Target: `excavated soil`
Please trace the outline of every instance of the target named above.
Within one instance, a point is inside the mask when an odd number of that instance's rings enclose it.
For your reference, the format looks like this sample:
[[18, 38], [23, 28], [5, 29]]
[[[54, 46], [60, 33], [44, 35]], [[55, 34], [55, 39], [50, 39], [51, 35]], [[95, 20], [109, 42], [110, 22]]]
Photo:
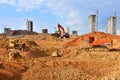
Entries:
[[[12, 37], [9, 37], [1, 36], [0, 39], [0, 80], [120, 80], [120, 36], [118, 36], [107, 34], [100, 32], [93, 32], [95, 33], [83, 34], [92, 36], [96, 35], [100, 37], [109, 38], [114, 40], [111, 52], [107, 52], [109, 51], [103, 52], [103, 51], [100, 47], [99, 52], [91, 51], [85, 51], [85, 48], [89, 47], [87, 42], [83, 40], [76, 44], [72, 46], [70, 46], [66, 49], [61, 57], [52, 57], [51, 54], [56, 51], [58, 51], [61, 47], [62, 49], [63, 44], [69, 41], [73, 40], [78, 37], [76, 36], [72, 36], [72, 38], [68, 39], [62, 38], [64, 39], [58, 38], [57, 38], [48, 34], [30, 35], [20, 37], [16, 36], [14, 36], [14, 38], [19, 40], [20, 43], [25, 42], [26, 47], [24, 52], [19, 52], [19, 56], [17, 53], [16, 55], [11, 57], [10, 52], [11, 51], [7, 50], [9, 43], [9, 39]], [[22, 57], [17, 57], [20, 56]]]

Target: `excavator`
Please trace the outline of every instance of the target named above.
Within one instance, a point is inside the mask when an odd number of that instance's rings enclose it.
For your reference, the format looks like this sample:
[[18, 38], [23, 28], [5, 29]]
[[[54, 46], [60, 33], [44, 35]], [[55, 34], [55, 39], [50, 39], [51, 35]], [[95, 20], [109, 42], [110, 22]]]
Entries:
[[67, 47], [74, 45], [78, 43], [83, 40], [88, 41], [88, 43], [90, 47], [86, 48], [85, 47], [85, 51], [92, 51], [96, 52], [97, 51], [98, 53], [101, 48], [103, 53], [105, 51], [110, 51], [110, 48], [109, 50], [108, 46], [112, 46], [113, 44], [113, 40], [108, 38], [103, 37], [103, 38], [100, 37], [96, 35], [92, 36], [87, 35], [83, 35], [69, 42], [67, 42], [63, 45], [64, 46], [57, 51], [59, 52], [55, 52], [51, 55], [53, 56], [57, 56], [58, 57], [62, 56], [63, 53]]
[[58, 23], [57, 27], [58, 25], [58, 31], [56, 31], [56, 34], [55, 32], [54, 36], [62, 38], [70, 38], [70, 34], [66, 33], [64, 28]]

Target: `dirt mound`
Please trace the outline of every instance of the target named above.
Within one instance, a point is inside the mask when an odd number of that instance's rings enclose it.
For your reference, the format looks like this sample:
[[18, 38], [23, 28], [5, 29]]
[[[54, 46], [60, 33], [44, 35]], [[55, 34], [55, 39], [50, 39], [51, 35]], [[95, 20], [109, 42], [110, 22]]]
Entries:
[[20, 80], [21, 74], [22, 73], [27, 69], [23, 66], [21, 65], [19, 65], [19, 64], [15, 62], [1, 61], [0, 66], [0, 79], [3, 80], [14, 80], [12, 79], [16, 80]]
[[114, 39], [113, 41], [114, 45], [113, 43], [113, 48], [118, 49], [120, 50], [120, 44], [119, 46], [120, 42], [120, 39]]
[[57, 38], [49, 34], [44, 34], [42, 33], [40, 34], [32, 36], [34, 35], [28, 35], [23, 38], [26, 39], [27, 39], [35, 41], [42, 41], [40, 40], [47, 41], [61, 41], [63, 39]]
[[39, 46], [33, 41], [26, 40], [25, 43], [25, 45], [29, 47], [32, 47]]
[[27, 39], [19, 39], [19, 43], [23, 43], [24, 42], [27, 47], [29, 46], [30, 47], [34, 46], [38, 46], [35, 41]]
[[3, 48], [0, 48], [0, 55], [7, 54], [8, 53], [7, 49]]
[[84, 34], [85, 35], [94, 36], [98, 36], [99, 38], [103, 38], [116, 39], [120, 39], [120, 36], [116, 35], [114, 35], [102, 32], [90, 32], [92, 33]]
[[0, 39], [0, 47], [3, 48], [7, 48], [9, 44], [9, 39], [7, 37], [3, 36], [1, 36]]
[[30, 58], [37, 58], [50, 56], [50, 54], [46, 51], [40, 50], [40, 48], [33, 48], [28, 51], [19, 53], [23, 56], [21, 57]]

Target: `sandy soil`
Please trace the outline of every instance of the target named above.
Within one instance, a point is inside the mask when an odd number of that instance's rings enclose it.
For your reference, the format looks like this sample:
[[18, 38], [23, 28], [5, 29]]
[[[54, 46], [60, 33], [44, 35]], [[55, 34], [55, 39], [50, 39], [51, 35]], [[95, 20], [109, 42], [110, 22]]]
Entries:
[[26, 51], [24, 52], [19, 52], [19, 54], [23, 57], [17, 57], [20, 55], [13, 56], [11, 57], [10, 53], [11, 52], [6, 49], [8, 47], [9, 43], [9, 38], [7, 37], [1, 36], [0, 39], [0, 80], [120, 80], [120, 50], [119, 52], [120, 46], [120, 36], [116, 36], [108, 34], [102, 33], [91, 33], [83, 35], [93, 35], [97, 34], [98, 36], [107, 37], [111, 39], [114, 39], [114, 43], [113, 48], [115, 48], [116, 49], [111, 52], [106, 52], [100, 51], [102, 52], [96, 52], [84, 51], [84, 48], [88, 47], [88, 43], [86, 41], [82, 41], [75, 45], [68, 47], [63, 54], [62, 57], [52, 57], [51, 54], [56, 51], [57, 51], [62, 47], [64, 43], [72, 40], [76, 38], [78, 36], [74, 37], [74, 36], [70, 39], [62, 39], [54, 37], [48, 34], [30, 35], [22, 37], [16, 37], [18, 36], [14, 37], [20, 41], [18, 42], [22, 42], [24, 41], [26, 45]]

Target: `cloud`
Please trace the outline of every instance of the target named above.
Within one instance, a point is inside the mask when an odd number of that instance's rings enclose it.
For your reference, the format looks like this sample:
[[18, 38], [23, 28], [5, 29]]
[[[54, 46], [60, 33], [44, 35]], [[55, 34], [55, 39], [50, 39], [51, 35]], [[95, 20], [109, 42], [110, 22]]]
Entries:
[[[88, 25], [88, 16], [91, 14], [95, 14], [97, 9], [99, 9], [100, 15], [103, 14], [102, 18], [104, 19], [105, 16], [109, 14], [110, 15], [111, 15], [110, 12], [112, 12], [114, 10], [118, 10], [119, 5], [119, 1], [117, 0], [112, 1], [106, 0], [107, 1], [97, 0], [85, 0], [87, 1], [83, 0], [0, 0], [0, 4], [5, 4], [13, 6], [15, 6], [15, 11], [18, 12], [27, 11], [31, 11], [35, 9], [41, 11], [43, 10], [43, 12], [48, 13], [48, 12], [53, 14], [54, 15], [56, 16], [54, 17], [58, 17], [58, 21], [63, 24], [63, 25], [68, 26], [74, 29], [73, 27], [77, 27], [83, 31], [87, 31]], [[44, 6], [45, 8], [45, 9], [43, 8]]]
[[74, 26], [78, 25], [77, 26], [81, 24], [84, 24], [81, 26], [85, 26], [83, 21], [82, 20], [82, 14], [79, 13], [81, 12], [77, 9], [76, 8], [74, 4], [78, 2], [79, 1], [75, 0], [73, 3], [73, 1], [65, 0], [59, 0], [61, 1], [57, 0], [48, 0], [50, 1], [46, 0], [18, 0], [16, 6], [17, 4], [17, 8], [16, 11], [19, 12], [24, 11], [28, 11], [36, 9], [41, 10], [41, 7], [46, 7], [48, 9], [47, 12], [49, 9], [49, 12], [57, 16], [58, 16], [59, 21], [64, 22], [64, 25], [70, 26]]
[[82, 14], [80, 14], [80, 11], [76, 8], [74, 4], [76, 4], [72, 1], [66, 0], [56, 1], [58, 0], [52, 0], [54, 1], [50, 1], [46, 3], [46, 5], [49, 9], [53, 11], [53, 14], [57, 15], [59, 19], [64, 19], [62, 20], [66, 23], [64, 24], [68, 26], [73, 26], [81, 24], [83, 24], [82, 18]]
[[[15, 17], [11, 17], [7, 18], [9, 17], [4, 17], [0, 16], [0, 32], [3, 32], [4, 30], [3, 31], [4, 27], [11, 28], [13, 30], [15, 30], [17, 28], [18, 29], [22, 29], [20, 30], [25, 29], [25, 25], [24, 18], [20, 17], [20, 18]], [[11, 21], [12, 21], [12, 22], [11, 23]]]
[[14, 6], [16, 4], [16, 0], [0, 0], [0, 4], [6, 4]]
[[35, 9], [40, 7], [40, 6], [43, 1], [44, 0], [18, 0], [17, 4], [18, 8], [18, 10], [22, 10], [21, 11], [23, 10], [27, 11]]

